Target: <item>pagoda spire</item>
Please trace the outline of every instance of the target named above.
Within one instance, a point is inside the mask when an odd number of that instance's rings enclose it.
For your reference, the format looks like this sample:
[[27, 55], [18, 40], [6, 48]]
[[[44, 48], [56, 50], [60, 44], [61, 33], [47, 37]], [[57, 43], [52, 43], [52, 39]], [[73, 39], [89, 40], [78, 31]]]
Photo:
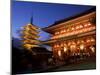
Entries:
[[31, 16], [30, 23], [31, 24], [33, 25], [33, 16]]

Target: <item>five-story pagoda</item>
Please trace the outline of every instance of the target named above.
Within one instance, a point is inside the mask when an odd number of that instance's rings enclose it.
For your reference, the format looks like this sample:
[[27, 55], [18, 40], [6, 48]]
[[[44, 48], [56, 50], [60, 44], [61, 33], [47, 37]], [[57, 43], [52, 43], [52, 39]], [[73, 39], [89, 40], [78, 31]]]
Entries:
[[38, 33], [39, 35], [39, 27], [37, 27], [37, 26], [33, 24], [33, 18], [32, 16], [30, 23], [25, 26], [23, 26], [22, 35], [22, 37], [23, 41], [22, 39], [23, 43], [23, 47], [27, 49], [30, 49], [34, 47], [38, 47], [40, 42], [38, 39], [39, 37]]

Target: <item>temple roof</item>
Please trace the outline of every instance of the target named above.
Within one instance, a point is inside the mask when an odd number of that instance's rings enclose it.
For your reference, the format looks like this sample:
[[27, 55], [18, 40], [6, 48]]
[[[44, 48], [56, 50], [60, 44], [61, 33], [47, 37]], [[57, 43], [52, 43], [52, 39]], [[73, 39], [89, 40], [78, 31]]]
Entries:
[[94, 11], [96, 11], [96, 7], [94, 7], [90, 9], [83, 12], [79, 14], [73, 15], [70, 17], [57, 21], [53, 24], [47, 27], [43, 28], [44, 31], [46, 31], [46, 29], [57, 25], [64, 22], [68, 21], [72, 19], [78, 18], [79, 17], [90, 13]]

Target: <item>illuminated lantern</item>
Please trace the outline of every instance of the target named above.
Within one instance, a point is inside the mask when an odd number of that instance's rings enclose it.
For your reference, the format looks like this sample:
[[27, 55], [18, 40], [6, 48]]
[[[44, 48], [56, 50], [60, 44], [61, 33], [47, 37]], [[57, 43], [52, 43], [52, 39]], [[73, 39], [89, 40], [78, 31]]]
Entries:
[[59, 47], [58, 43], [56, 46], [57, 47]]
[[88, 38], [86, 41], [87, 43], [91, 41], [89, 40]]
[[55, 32], [55, 35], [58, 35], [59, 33], [60, 32]]
[[72, 30], [74, 30], [74, 27], [72, 27]]
[[72, 44], [75, 44], [74, 40], [73, 42], [72, 40]]
[[83, 28], [82, 24], [81, 26], [80, 24], [80, 28]]
[[78, 39], [77, 44], [80, 44], [80, 40], [79, 41]]
[[65, 28], [63, 32], [66, 32]]
[[96, 40], [93, 38], [91, 38], [91, 42], [94, 42]]
[[76, 29], [79, 29], [79, 26], [76, 26]]
[[67, 47], [64, 47], [64, 52], [65, 52], [69, 49]]
[[74, 51], [76, 49], [76, 45], [72, 45], [71, 44], [70, 49], [73, 53], [73, 49]]
[[57, 32], [55, 32], [55, 35], [57, 35]]
[[67, 46], [66, 42], [64, 42], [64, 46]]
[[92, 23], [88, 23], [88, 26], [92, 25], [90, 24]]
[[95, 49], [92, 45], [90, 48], [93, 53], [95, 52]]
[[84, 43], [84, 40], [81, 40], [81, 43]]
[[63, 30], [61, 30], [61, 33], [63, 33]]
[[89, 25], [85, 24], [84, 23], [84, 27], [87, 27]]
[[56, 45], [53, 46], [56, 48]]
[[69, 47], [71, 45], [71, 41], [69, 41], [68, 44]]
[[84, 30], [80, 30], [80, 33], [84, 32], [82, 31]]
[[63, 43], [61, 43], [60, 46], [63, 47]]
[[69, 29], [67, 29], [67, 32], [69, 32]]
[[61, 58], [61, 51], [59, 49], [58, 54]]
[[80, 47], [81, 50], [85, 49], [84, 48], [84, 44], [81, 44]]

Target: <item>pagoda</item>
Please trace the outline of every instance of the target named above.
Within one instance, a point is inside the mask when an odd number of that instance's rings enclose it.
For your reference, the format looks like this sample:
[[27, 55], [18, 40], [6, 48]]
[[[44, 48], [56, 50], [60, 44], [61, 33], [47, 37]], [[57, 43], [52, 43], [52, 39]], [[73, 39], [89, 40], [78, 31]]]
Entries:
[[40, 45], [37, 45], [41, 42], [38, 40], [39, 36], [38, 33], [39, 35], [39, 27], [37, 27], [37, 26], [33, 24], [33, 17], [31, 17], [30, 23], [23, 27], [22, 36], [23, 41], [22, 39], [23, 43], [23, 47], [27, 49], [30, 49], [34, 47], [38, 47]]

